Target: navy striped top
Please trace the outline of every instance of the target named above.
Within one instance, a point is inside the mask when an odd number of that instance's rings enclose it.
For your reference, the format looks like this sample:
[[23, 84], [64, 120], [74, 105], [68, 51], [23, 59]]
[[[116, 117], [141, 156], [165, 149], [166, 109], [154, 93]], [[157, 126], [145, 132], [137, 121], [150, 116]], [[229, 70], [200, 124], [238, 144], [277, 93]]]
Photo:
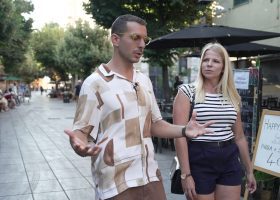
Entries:
[[[192, 139], [194, 141], [214, 142], [221, 141], [226, 141], [235, 137], [232, 131], [232, 126], [235, 122], [237, 117], [237, 112], [233, 106], [228, 101], [224, 101], [222, 94], [215, 94], [205, 93], [205, 99], [204, 103], [195, 103], [193, 110], [197, 112], [197, 116], [196, 118], [197, 122], [203, 124], [211, 120], [216, 122], [207, 128], [209, 128], [214, 131], [214, 133], [208, 134]], [[179, 87], [179, 90], [183, 92], [191, 101], [193, 97], [195, 88], [193, 85], [188, 84], [184, 84]]]

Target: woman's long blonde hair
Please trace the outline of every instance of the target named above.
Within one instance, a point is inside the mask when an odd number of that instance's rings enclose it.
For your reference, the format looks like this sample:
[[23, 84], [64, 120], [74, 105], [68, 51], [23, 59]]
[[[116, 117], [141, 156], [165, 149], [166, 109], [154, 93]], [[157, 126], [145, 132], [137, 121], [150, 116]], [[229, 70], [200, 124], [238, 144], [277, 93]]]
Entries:
[[202, 74], [202, 68], [201, 70], [203, 59], [207, 50], [211, 49], [217, 53], [222, 57], [223, 61], [224, 69], [222, 74], [221, 75], [220, 80], [217, 86], [217, 92], [221, 93], [223, 95], [224, 101], [230, 101], [231, 103], [237, 111], [240, 111], [241, 101], [241, 99], [235, 87], [234, 81], [233, 78], [233, 73], [230, 60], [229, 61], [229, 56], [226, 50], [221, 44], [217, 43], [207, 43], [202, 50], [199, 73], [195, 83], [196, 87], [195, 98], [197, 103], [203, 103], [205, 99], [204, 80], [204, 78]]

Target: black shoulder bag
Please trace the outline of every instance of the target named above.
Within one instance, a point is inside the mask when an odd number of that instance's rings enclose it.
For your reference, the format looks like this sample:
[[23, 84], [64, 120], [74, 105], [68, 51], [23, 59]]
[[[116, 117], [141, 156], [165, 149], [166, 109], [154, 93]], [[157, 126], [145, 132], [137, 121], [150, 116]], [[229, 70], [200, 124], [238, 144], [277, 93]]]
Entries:
[[[181, 176], [181, 171], [179, 163], [177, 156], [176, 155], [173, 159], [173, 163], [172, 163], [170, 171], [171, 185], [171, 193], [176, 194], [184, 194], [183, 187], [182, 189]], [[195, 102], [195, 93], [194, 91], [191, 102], [191, 106], [189, 114], [189, 120], [191, 119]]]

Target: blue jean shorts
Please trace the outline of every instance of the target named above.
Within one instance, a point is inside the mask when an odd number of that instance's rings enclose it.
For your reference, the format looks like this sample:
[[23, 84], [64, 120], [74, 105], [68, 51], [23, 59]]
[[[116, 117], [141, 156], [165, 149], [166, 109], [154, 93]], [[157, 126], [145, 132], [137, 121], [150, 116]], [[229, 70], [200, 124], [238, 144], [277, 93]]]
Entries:
[[207, 142], [191, 142], [188, 144], [189, 154], [189, 158], [191, 173], [194, 180], [197, 194], [209, 194], [214, 192], [217, 184], [221, 185], [232, 186], [236, 186], [241, 185], [243, 175], [244, 175], [242, 167], [240, 162], [239, 155], [239, 151], [235, 143], [229, 144], [226, 146], [221, 147], [217, 146], [210, 146], [205, 143]]

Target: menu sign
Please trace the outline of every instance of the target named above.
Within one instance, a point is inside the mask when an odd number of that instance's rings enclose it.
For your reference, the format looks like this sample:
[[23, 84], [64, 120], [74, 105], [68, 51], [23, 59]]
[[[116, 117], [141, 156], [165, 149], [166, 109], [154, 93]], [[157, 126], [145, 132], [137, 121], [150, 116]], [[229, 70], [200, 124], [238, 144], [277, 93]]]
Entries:
[[239, 89], [247, 90], [249, 86], [249, 78], [250, 72], [246, 70], [245, 72], [245, 70], [243, 71], [239, 70], [239, 71], [236, 70], [234, 74], [234, 80], [236, 88]]
[[253, 151], [253, 147], [255, 143], [255, 140], [258, 127], [259, 115], [259, 104], [260, 102], [258, 97], [259, 93], [258, 91], [259, 85], [259, 70], [255, 68], [251, 68], [247, 69], [235, 69], [234, 72], [234, 77], [235, 85], [239, 94], [241, 98], [242, 103], [241, 110], [241, 118], [243, 123], [243, 127], [244, 133], [248, 141], [248, 142], [250, 153]]

